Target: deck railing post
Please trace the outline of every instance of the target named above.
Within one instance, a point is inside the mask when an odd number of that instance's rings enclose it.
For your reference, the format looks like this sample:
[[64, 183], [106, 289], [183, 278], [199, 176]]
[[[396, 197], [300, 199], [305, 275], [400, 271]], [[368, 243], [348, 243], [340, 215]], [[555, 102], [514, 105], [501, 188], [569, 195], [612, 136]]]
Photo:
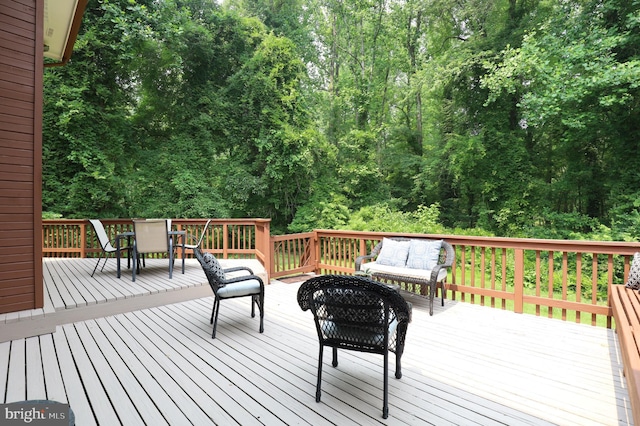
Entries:
[[222, 235], [223, 239], [223, 251], [222, 256], [223, 260], [228, 258], [229, 246], [228, 247], [229, 242], [229, 238], [228, 234], [229, 230], [228, 225], [229, 224], [225, 223], [223, 225], [223, 231]]
[[523, 309], [524, 301], [523, 303], [524, 289], [524, 250], [519, 248], [515, 250], [515, 257], [514, 280], [514, 313], [523, 313]]
[[80, 256], [81, 258], [85, 258], [87, 254], [87, 224], [88, 223], [84, 222], [80, 225], [80, 235], [81, 239], [80, 243], [81, 251]]
[[314, 259], [315, 257], [314, 272], [318, 276], [321, 272], [319, 266], [321, 262], [321, 258], [320, 256], [321, 254], [318, 233], [318, 231], [314, 229], [311, 241], [311, 243], [315, 254]]
[[256, 250], [258, 259], [262, 261], [268, 275], [268, 280], [269, 282], [274, 268], [272, 252], [273, 254], [273, 245], [270, 234], [270, 221], [266, 221], [256, 220], [254, 226], [255, 226], [256, 234], [255, 250]]

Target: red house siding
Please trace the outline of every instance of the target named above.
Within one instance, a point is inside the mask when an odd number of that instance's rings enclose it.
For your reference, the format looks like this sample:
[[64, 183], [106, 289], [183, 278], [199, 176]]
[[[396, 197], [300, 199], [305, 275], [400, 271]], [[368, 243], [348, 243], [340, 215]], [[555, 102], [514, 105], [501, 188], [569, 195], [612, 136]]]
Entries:
[[0, 3], [0, 313], [43, 307], [41, 205], [42, 111], [43, 53], [42, 40], [44, 4], [42, 0], [5, 0]]

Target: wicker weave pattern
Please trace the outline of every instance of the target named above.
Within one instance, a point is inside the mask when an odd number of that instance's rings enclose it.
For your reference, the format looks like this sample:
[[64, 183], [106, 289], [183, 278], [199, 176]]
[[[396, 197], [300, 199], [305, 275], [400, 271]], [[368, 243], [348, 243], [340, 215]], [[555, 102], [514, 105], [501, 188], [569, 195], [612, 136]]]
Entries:
[[[327, 275], [309, 279], [300, 288], [298, 294], [298, 302], [303, 310], [311, 309], [320, 331], [319, 338], [329, 346], [379, 353], [383, 353], [387, 348], [395, 353], [400, 343], [404, 343], [407, 325], [410, 320], [410, 311], [407, 303], [397, 291], [385, 285], [363, 277]], [[388, 345], [384, 342], [385, 330], [396, 331], [399, 333], [389, 333]], [[397, 334], [402, 333], [399, 340]]]
[[[413, 283], [421, 286], [421, 294], [428, 292], [430, 311], [430, 315], [433, 315], [433, 304], [436, 292], [439, 274], [441, 270], [453, 267], [455, 252], [451, 244], [443, 240], [441, 246], [438, 263], [431, 269], [431, 277], [427, 279], [423, 278], [419, 278], [402, 274], [394, 274], [378, 272], [373, 274], [372, 278], [395, 282]], [[377, 258], [383, 246], [384, 239], [374, 247], [370, 254], [358, 256], [355, 261], [355, 271], [358, 272], [362, 270], [362, 266], [364, 261], [372, 260]], [[442, 306], [444, 306], [444, 299], [446, 294], [444, 280], [442, 283]], [[409, 241], [412, 239], [401, 237], [395, 237], [391, 240], [400, 241]], [[432, 240], [421, 240], [424, 241], [434, 241]]]
[[411, 319], [411, 307], [402, 297], [398, 291], [388, 286], [365, 277], [333, 275], [325, 275], [312, 278], [300, 286], [297, 297], [299, 305], [305, 311], [310, 309], [313, 314], [320, 345], [316, 401], [320, 402], [323, 348], [327, 346], [333, 348], [333, 366], [338, 367], [337, 349], [344, 349], [382, 354], [384, 358], [383, 389], [383, 419], [388, 417], [388, 352], [396, 352], [396, 378], [401, 379], [401, 357], [404, 349], [407, 327]]
[[204, 272], [214, 292], [217, 292], [218, 289], [224, 286], [223, 282], [226, 280], [226, 277], [223, 269], [218, 261], [214, 256], [209, 253], [203, 253], [199, 250], [195, 250], [196, 257], [200, 262]]
[[[263, 321], [264, 317], [264, 284], [261, 278], [253, 273], [251, 269], [247, 267], [241, 266], [223, 269], [217, 259], [211, 253], [203, 252], [199, 247], [195, 247], [194, 252], [203, 269], [214, 294], [214, 301], [212, 310], [211, 321], [213, 325], [212, 338], [215, 338], [220, 302], [223, 299], [239, 297], [250, 296], [252, 301], [251, 306], [251, 317], [255, 317], [255, 306], [257, 305], [259, 310], [260, 318], [259, 332], [262, 333], [264, 329]], [[225, 273], [242, 271], [244, 275], [227, 278]], [[225, 287], [228, 291], [219, 291]]]

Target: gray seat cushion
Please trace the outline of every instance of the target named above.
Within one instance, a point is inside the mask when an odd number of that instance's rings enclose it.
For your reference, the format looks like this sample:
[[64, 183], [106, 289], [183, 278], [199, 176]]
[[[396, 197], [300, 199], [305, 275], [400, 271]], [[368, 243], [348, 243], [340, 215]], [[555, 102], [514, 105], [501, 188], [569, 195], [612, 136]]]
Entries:
[[223, 286], [219, 288], [218, 292], [218, 296], [222, 298], [227, 298], [251, 295], [255, 294], [259, 294], [261, 289], [259, 281], [255, 279], [249, 279], [247, 280], [228, 284]]

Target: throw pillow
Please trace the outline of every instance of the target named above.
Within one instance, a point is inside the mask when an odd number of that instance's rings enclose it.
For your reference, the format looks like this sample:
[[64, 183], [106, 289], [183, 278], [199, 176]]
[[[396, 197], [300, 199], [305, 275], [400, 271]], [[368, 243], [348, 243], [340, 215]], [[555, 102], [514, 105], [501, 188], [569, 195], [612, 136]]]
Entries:
[[633, 257], [633, 258], [628, 278], [627, 283], [624, 285], [629, 288], [636, 290], [640, 289], [640, 252], [636, 252]]
[[376, 260], [377, 264], [390, 266], [405, 267], [409, 251], [410, 241], [399, 241], [387, 238], [383, 238], [383, 246]]
[[203, 268], [207, 273], [207, 270], [215, 275], [219, 279], [224, 280], [226, 279], [224, 271], [217, 259], [211, 253], [207, 252], [203, 254]]
[[433, 269], [438, 264], [442, 241], [443, 240], [418, 240], [416, 239], [411, 241], [409, 253], [406, 266], [410, 268], [429, 270]]

